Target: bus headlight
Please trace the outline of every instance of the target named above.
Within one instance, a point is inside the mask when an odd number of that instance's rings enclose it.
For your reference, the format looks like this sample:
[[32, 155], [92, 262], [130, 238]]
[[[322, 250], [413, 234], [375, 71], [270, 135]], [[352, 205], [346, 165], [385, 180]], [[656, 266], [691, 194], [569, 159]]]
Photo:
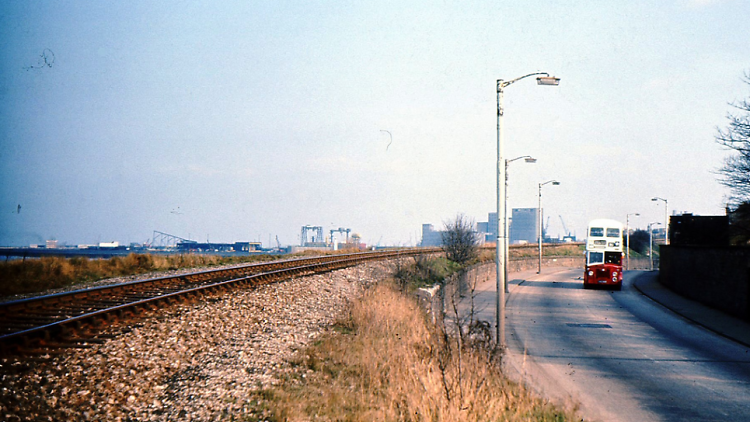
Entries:
[[594, 272], [593, 274], [593, 271], [589, 271], [588, 274], [589, 276], [593, 276]]

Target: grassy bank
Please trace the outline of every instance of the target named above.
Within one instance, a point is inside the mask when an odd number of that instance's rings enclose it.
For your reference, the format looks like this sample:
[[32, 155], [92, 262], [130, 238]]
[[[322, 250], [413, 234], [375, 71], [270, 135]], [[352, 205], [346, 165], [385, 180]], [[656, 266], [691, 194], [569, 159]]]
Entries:
[[505, 378], [500, 369], [500, 358], [488, 333], [479, 329], [461, 338], [449, 334], [441, 323], [434, 324], [414, 298], [403, 290], [400, 282], [378, 284], [351, 306], [351, 311], [325, 336], [300, 354], [294, 364], [295, 370], [275, 388], [261, 392], [253, 398], [258, 410], [256, 415], [248, 416], [247, 420], [300, 421], [561, 421], [577, 420], [572, 412], [559, 409], [533, 396], [523, 388]]
[[[585, 249], [584, 245], [555, 244], [551, 246], [545, 246], [543, 249], [543, 256], [583, 256]], [[512, 245], [509, 249], [509, 257], [515, 258], [538, 257], [538, 248], [534, 245]]]
[[156, 271], [165, 271], [186, 268], [204, 267], [230, 264], [262, 259], [271, 259], [266, 256], [250, 257], [224, 257], [209, 255], [186, 254], [174, 255], [131, 254], [124, 257], [114, 257], [107, 259], [45, 257], [35, 259], [0, 262], [0, 297], [21, 294], [33, 293], [114, 277], [141, 274]]

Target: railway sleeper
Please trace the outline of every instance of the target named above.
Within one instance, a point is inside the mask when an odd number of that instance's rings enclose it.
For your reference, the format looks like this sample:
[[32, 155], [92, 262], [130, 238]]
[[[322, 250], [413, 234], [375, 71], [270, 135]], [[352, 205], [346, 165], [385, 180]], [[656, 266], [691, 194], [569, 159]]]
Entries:
[[95, 306], [89, 303], [79, 306], [71, 307], [67, 307], [63, 310], [80, 315], [100, 310], [106, 308], [101, 306]]
[[51, 341], [45, 345], [49, 348], [46, 353], [50, 353], [50, 349], [83, 349], [92, 348], [94, 345], [87, 344], [78, 339], [65, 341], [66, 340], [62, 339], [57, 341]]
[[42, 323], [18, 324], [9, 326], [5, 326], [1, 334], [8, 335], [20, 332], [37, 327], [41, 325], [46, 325], [44, 322]]
[[163, 294], [145, 295], [138, 295], [128, 296], [124, 297], [122, 303], [124, 304], [130, 302], [135, 302], [145, 300], [155, 299], [165, 295], [167, 293], [161, 293]]
[[31, 356], [35, 356], [37, 361], [45, 361], [49, 359], [43, 358], [38, 358], [39, 356], [52, 355], [61, 355], [67, 352], [61, 349], [56, 348], [56, 345], [41, 345], [34, 347], [20, 347], [14, 350], [16, 351], [15, 355]]
[[18, 325], [28, 325], [30, 324], [35, 325], [43, 325], [52, 322], [56, 321], [58, 319], [46, 318], [37, 318], [20, 316], [11, 320], [3, 321], [1, 325], [3, 327], [12, 327]]
[[126, 319], [131, 318], [135, 315], [132, 310], [128, 309], [120, 309], [116, 311], [116, 313], [119, 319]]
[[30, 316], [35, 316], [43, 318], [46, 318], [51, 316], [55, 317], [59, 317], [70, 318], [71, 316], [64, 313], [67, 309], [58, 309], [54, 310], [50, 309], [41, 310], [42, 309], [24, 314]]
[[116, 306], [122, 304], [122, 302], [121, 301], [111, 300], [101, 300], [103, 301], [98, 301], [92, 304], [93, 305], [100, 305], [105, 308]]

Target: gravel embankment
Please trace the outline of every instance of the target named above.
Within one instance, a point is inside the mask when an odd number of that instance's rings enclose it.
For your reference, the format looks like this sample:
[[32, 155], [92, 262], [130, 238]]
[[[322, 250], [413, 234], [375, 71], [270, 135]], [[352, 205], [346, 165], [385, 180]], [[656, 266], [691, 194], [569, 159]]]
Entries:
[[253, 391], [272, 385], [290, 368], [288, 361], [295, 353], [328, 328], [346, 309], [349, 302], [359, 296], [368, 284], [388, 276], [390, 269], [389, 263], [368, 263], [356, 267], [208, 298], [196, 304], [176, 306], [158, 316], [141, 321], [129, 332], [120, 334], [111, 340], [85, 349], [66, 349], [61, 355], [46, 357], [26, 368], [11, 361], [0, 362], [0, 420], [56, 420], [137, 421], [188, 420], [210, 421], [235, 420], [250, 408], [249, 399]]

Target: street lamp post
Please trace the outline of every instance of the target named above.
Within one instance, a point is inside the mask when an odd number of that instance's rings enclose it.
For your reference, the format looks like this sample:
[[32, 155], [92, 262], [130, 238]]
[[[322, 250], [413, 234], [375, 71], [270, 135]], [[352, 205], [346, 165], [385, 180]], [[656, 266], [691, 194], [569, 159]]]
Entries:
[[648, 224], [649, 238], [650, 239], [649, 246], [650, 267], [650, 271], [653, 271], [653, 230], [652, 226], [662, 224], [658, 222], [653, 222]]
[[538, 248], [538, 253], [539, 257], [538, 266], [538, 270], [537, 274], [541, 274], [542, 264], [542, 246], [544, 233], [543, 232], [543, 219], [541, 197], [542, 199], [542, 186], [550, 183], [553, 185], [560, 185], [560, 182], [555, 180], [551, 180], [543, 183], [539, 183], [538, 188], [538, 209], [539, 225]]
[[631, 215], [634, 216], [640, 216], [640, 214], [638, 213], [631, 213], [626, 215], [626, 254], [627, 258], [626, 259], [626, 269], [630, 271], [630, 251], [629, 240], [630, 236], [629, 223], [629, 218]]
[[504, 88], [522, 79], [532, 76], [539, 75], [536, 82], [540, 85], [546, 85], [555, 86], [559, 84], [560, 78], [551, 77], [547, 72], [538, 72], [525, 75], [509, 81], [498, 79], [496, 85], [497, 99], [497, 214], [496, 271], [496, 339], [499, 347], [505, 347], [505, 338], [504, 327], [505, 311], [504, 307], [505, 303], [505, 245], [506, 235], [504, 225], [505, 219], [503, 202], [505, 198], [505, 170], [503, 152], [503, 117], [504, 113], [503, 104]]
[[659, 198], [660, 197], [655, 197], [651, 199], [653, 200], [651, 201], [664, 201], [665, 207], [665, 216], [664, 220], [665, 234], [665, 245], [669, 245], [668, 228], [669, 230], [668, 211], [668, 203], [667, 199]]
[[507, 207], [508, 207], [508, 164], [523, 158], [526, 163], [536, 163], [536, 159], [527, 155], [514, 158], [509, 160], [505, 159], [505, 201], [504, 205], [505, 209], [505, 217], [504, 221], [505, 233], [505, 243], [504, 260], [505, 258], [504, 267], [504, 285], [505, 293], [509, 293], [508, 284], [508, 268], [509, 246], [509, 226], [508, 222], [509, 218]]

